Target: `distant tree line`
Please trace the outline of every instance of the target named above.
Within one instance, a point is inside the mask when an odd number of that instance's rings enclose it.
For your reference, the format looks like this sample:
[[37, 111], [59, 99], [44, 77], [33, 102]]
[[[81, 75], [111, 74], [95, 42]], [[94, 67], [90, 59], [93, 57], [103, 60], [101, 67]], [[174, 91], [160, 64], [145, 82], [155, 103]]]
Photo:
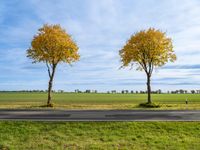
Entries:
[[44, 92], [47, 92], [47, 90], [8, 90], [10, 91], [2, 90], [4, 91], [0, 91], [1, 92], [42, 92], [40, 93]]
[[[3, 90], [5, 91], [0, 91], [1, 92], [30, 92], [30, 93], [32, 92], [35, 93], [33, 92], [38, 93], [45, 93], [49, 91], [47, 90], [10, 90], [12, 91], [8, 90], [10, 91]], [[55, 91], [57, 90], [52, 90], [53, 93], [62, 93], [65, 91], [63, 90], [59, 90]]]
[[168, 91], [168, 93], [175, 94], [185, 94], [189, 93], [194, 94], [200, 94], [200, 90], [189, 90], [191, 91], [181, 89], [180, 90], [170, 91]]
[[98, 91], [96, 90], [92, 90], [88, 89], [84, 91], [82, 91], [78, 89], [77, 90], [76, 88], [75, 93], [98, 93]]
[[[121, 90], [123, 91], [112, 90], [105, 92], [99, 92], [96, 90], [92, 90], [88, 89], [84, 91], [82, 91], [78, 89], [77, 90], [76, 88], [75, 93], [100, 93], [115, 94], [119, 93], [124, 94], [145, 94], [149, 93], [146, 91], [142, 91], [142, 90], [139, 91], [135, 90], [137, 91], [131, 90]], [[166, 93], [171, 94], [189, 94], [187, 93], [196, 94], [200, 94], [200, 90], [187, 90], [181, 89], [173, 91], [170, 91], [164, 92], [160, 89], [153, 91], [152, 89], [151, 93], [154, 94], [162, 94]]]
[[[147, 94], [147, 91], [143, 91], [141, 90], [139, 91], [135, 90], [137, 91], [131, 90], [123, 90], [121, 91], [113, 90], [105, 92], [99, 92], [96, 90], [91, 90], [89, 89], [81, 91], [82, 90], [77, 89], [73, 92], [67, 92], [63, 90], [52, 90], [53, 93], [100, 93], [115, 94], [119, 93], [124, 94]], [[160, 89], [153, 91], [152, 89], [151, 93], [154, 94], [182, 94], [200, 94], [200, 90], [186, 90], [182, 89], [171, 91], [164, 92]], [[5, 91], [0, 91], [1, 92], [30, 92], [45, 93], [49, 91], [47, 90], [22, 90], [14, 91], [16, 90], [10, 91], [9, 91], [3, 90]]]

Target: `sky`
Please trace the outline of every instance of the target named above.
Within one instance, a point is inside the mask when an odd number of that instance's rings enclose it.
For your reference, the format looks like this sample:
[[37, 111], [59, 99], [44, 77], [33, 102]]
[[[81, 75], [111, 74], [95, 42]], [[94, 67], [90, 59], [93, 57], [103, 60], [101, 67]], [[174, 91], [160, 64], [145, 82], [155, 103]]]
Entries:
[[175, 63], [169, 63], [161, 68], [157, 68], [153, 73], [152, 78], [152, 90], [162, 89], [163, 91], [181, 89], [199, 89], [200, 81], [200, 0], [194, 0], [122, 0], [38, 0], [0, 0], [0, 90], [26, 90], [39, 89], [43, 90], [47, 89], [48, 83], [48, 78], [47, 69], [44, 63], [32, 64], [32, 61], [26, 57], [26, 51], [30, 46], [31, 41], [39, 28], [46, 24], [60, 24], [72, 37], [79, 47], [79, 52], [81, 56], [80, 61], [75, 63], [71, 66], [64, 64], [59, 65], [56, 72], [53, 88], [57, 90], [73, 91], [77, 89], [83, 90], [90, 89], [101, 91], [116, 90], [146, 90], [146, 76], [144, 72], [140, 72], [132, 68], [120, 69], [121, 64], [119, 55], [119, 51], [134, 32], [152, 27], [159, 29], [166, 33], [168, 37], [172, 38], [174, 49], [178, 59]]

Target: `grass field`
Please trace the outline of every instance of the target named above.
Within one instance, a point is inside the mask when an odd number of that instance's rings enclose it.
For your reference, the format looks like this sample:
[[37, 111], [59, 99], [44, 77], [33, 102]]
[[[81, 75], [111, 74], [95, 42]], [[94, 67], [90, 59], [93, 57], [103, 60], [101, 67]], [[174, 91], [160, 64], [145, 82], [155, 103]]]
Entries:
[[[53, 101], [55, 108], [79, 109], [142, 109], [138, 108], [138, 104], [146, 101], [146, 94], [88, 94], [82, 93], [78, 94], [72, 93], [53, 93]], [[46, 105], [47, 93], [33, 93], [11, 92], [5, 92], [7, 93], [0, 92], [0, 108], [42, 108], [41, 106]], [[156, 109], [200, 109], [200, 94], [152, 94], [152, 101], [159, 103], [163, 106]], [[189, 101], [189, 103], [187, 106], [184, 102], [187, 97]]]
[[[200, 149], [200, 122], [27, 122], [20, 121], [16, 122], [6, 121], [0, 121], [0, 149], [8, 150], [20, 150], [35, 149], [39, 150], [48, 149], [56, 150], [94, 149], [98, 150], [111, 149], [118, 150], [122, 149], [151, 150], [161, 149], [174, 150], [174, 149], [179, 150], [189, 149], [196, 150]], [[56, 109], [139, 109], [138, 104], [146, 100], [146, 94], [85, 94], [63, 93], [53, 93], [53, 101]], [[47, 93], [13, 93], [0, 93], [0, 108], [44, 108], [40, 106], [46, 105]], [[153, 101], [162, 104], [162, 107], [157, 109], [200, 109], [200, 95], [194, 94], [154, 94], [152, 97]], [[188, 98], [189, 103], [186, 107], [185, 98]]]
[[6, 148], [12, 150], [24, 150], [33, 149], [42, 150], [46, 149], [59, 150], [92, 149], [96, 149], [101, 150], [108, 149], [117, 150], [122, 149], [149, 150], [153, 149], [180, 150], [200, 150], [200, 122], [102, 122], [98, 123], [92, 122], [76, 123], [70, 122], [66, 123], [62, 122], [10, 122], [4, 121], [6, 122], [0, 122], [0, 149]]

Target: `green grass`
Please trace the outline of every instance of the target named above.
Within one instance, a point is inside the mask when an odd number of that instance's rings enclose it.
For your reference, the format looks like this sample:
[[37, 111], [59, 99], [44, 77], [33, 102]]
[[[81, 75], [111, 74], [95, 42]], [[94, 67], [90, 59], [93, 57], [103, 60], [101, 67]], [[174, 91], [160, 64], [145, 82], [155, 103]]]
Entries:
[[78, 122], [80, 123], [70, 122], [66, 123], [62, 122], [12, 122], [4, 121], [0, 123], [0, 147], [7, 148], [13, 150], [25, 150], [29, 149], [46, 150], [50, 149], [54, 150], [81, 149], [96, 149], [100, 150], [111, 149], [135, 149], [133, 150], [141, 149], [152, 150], [156, 149], [177, 150], [196, 150], [200, 149], [200, 122], [89, 122]]
[[[55, 108], [79, 109], [142, 109], [138, 108], [138, 104], [146, 101], [147, 94], [89, 94], [81, 93], [83, 94], [67, 93], [53, 93], [53, 101]], [[47, 93], [30, 93], [10, 92], [0, 93], [0, 108], [39, 108], [46, 103]], [[200, 94], [152, 94], [152, 101], [162, 105], [162, 107], [156, 109], [200, 109]], [[189, 103], [187, 106], [184, 102], [187, 97], [189, 101]]]

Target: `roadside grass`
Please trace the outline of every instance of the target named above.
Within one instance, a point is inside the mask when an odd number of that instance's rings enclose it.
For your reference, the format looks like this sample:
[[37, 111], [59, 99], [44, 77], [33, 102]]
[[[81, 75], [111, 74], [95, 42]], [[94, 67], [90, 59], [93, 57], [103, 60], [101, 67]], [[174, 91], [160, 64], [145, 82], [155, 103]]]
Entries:
[[[53, 93], [53, 97], [54, 109], [153, 109], [160, 110], [164, 109], [171, 110], [200, 110], [200, 94], [152, 94], [153, 102], [157, 103], [162, 107], [156, 108], [140, 108], [138, 104], [146, 102], [146, 94], [92, 94], [94, 93], [89, 94], [83, 93], [79, 94], [75, 93]], [[45, 93], [33, 93], [11, 92], [2, 92], [0, 95], [0, 108], [19, 108], [40, 109], [44, 109], [44, 105], [46, 104], [47, 94]], [[187, 97], [189, 104], [185, 105], [185, 100]]]
[[101, 110], [124, 110], [200, 110], [200, 105], [199, 103], [195, 104], [187, 104], [189, 105], [183, 104], [158, 104], [161, 106], [158, 108], [145, 108], [141, 107], [137, 104], [128, 103], [122, 104], [54, 104], [54, 107], [52, 108], [44, 107], [45, 103], [44, 103], [40, 103], [15, 104], [0, 104], [0, 109], [58, 109], [62, 110], [66, 109], [71, 110]]
[[35, 149], [40, 150], [47, 149], [58, 150], [62, 149], [66, 150], [71, 149], [96, 149], [100, 150], [109, 149], [134, 149], [138, 150], [142, 149], [146, 150], [157, 149], [178, 150], [191, 149], [196, 150], [200, 149], [200, 122], [77, 122], [79, 123], [73, 122], [24, 122], [16, 121], [18, 122], [0, 121], [0, 147], [6, 148], [12, 150], [20, 150]]

